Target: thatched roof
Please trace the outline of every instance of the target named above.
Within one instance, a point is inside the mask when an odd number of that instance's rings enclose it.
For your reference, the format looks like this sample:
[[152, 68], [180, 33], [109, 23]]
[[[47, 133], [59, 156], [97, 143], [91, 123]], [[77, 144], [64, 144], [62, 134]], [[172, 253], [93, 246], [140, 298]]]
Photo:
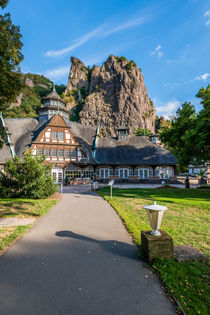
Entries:
[[176, 165], [177, 161], [174, 155], [167, 150], [158, 146], [154, 144], [144, 136], [132, 136], [125, 140], [118, 140], [110, 138], [102, 138], [99, 143], [96, 153], [96, 160], [103, 164], [110, 164], [115, 165], [119, 164], [140, 165]]
[[[69, 121], [67, 118], [63, 118], [78, 142], [88, 154], [89, 158], [89, 163], [116, 165], [124, 164], [129, 165], [175, 165], [177, 161], [174, 155], [165, 149], [153, 143], [144, 136], [130, 137], [129, 135], [127, 140], [118, 140], [111, 138], [100, 138], [95, 149], [95, 161], [92, 155], [93, 145], [96, 133], [96, 128]], [[15, 153], [20, 157], [24, 151], [30, 147], [33, 141], [35, 141], [40, 132], [49, 124], [52, 118], [49, 120], [40, 122], [36, 119], [32, 118], [23, 118], [19, 119], [5, 119], [5, 123], [10, 134], [11, 142], [15, 149]], [[5, 144], [0, 152], [0, 163], [4, 163], [7, 158], [12, 158], [9, 149]]]

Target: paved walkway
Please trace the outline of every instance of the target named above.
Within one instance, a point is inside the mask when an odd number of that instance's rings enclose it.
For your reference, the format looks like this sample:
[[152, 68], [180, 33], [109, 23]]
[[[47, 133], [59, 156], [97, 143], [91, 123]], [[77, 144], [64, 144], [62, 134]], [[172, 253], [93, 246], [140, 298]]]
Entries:
[[34, 218], [25, 218], [21, 219], [15, 218], [2, 218], [4, 219], [0, 219], [0, 227], [15, 226], [20, 226], [20, 225], [22, 226], [32, 224], [38, 219]]
[[66, 188], [60, 202], [46, 215], [39, 220], [31, 231], [26, 234], [9, 249], [7, 253], [0, 258], [0, 315], [58, 315], [62, 314], [71, 315], [154, 315], [168, 315], [175, 314], [174, 306], [169, 302], [158, 280], [144, 265], [138, 258], [137, 249], [133, 244], [121, 221], [115, 212], [104, 200], [94, 193], [87, 192], [88, 187], [82, 187]]

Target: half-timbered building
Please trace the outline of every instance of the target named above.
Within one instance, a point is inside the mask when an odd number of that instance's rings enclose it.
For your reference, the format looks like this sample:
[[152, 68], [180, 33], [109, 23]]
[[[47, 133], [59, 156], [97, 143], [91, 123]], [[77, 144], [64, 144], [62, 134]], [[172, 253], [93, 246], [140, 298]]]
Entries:
[[52, 167], [52, 175], [56, 183], [64, 181], [71, 183], [85, 182], [90, 181], [93, 177], [99, 180], [105, 181], [111, 179], [127, 181], [143, 182], [154, 181], [165, 179], [174, 180], [176, 177], [176, 158], [167, 150], [153, 143], [145, 136], [129, 136], [127, 127], [123, 125], [119, 127], [118, 138], [102, 137], [99, 127], [93, 127], [80, 124], [69, 120], [69, 111], [65, 103], [59, 96], [54, 89], [47, 97], [43, 99], [43, 106], [39, 112], [39, 118], [4, 119], [0, 116], [0, 123], [2, 127], [6, 126], [8, 133], [7, 142], [0, 151], [0, 167], [3, 167], [6, 160], [17, 154], [20, 158], [27, 150], [31, 150], [32, 154], [40, 156], [44, 155], [47, 163], [50, 163]]

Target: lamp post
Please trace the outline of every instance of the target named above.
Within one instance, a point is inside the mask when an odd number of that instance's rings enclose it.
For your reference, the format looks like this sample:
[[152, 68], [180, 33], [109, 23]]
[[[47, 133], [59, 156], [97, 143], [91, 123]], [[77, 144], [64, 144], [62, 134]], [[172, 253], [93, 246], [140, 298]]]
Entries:
[[112, 187], [114, 183], [114, 180], [110, 180], [108, 184], [110, 187], [110, 197], [112, 200]]
[[150, 224], [153, 230], [150, 234], [154, 236], [161, 236], [161, 234], [158, 230], [160, 229], [160, 227], [164, 213], [165, 210], [167, 210], [167, 207], [155, 204], [157, 203], [155, 201], [153, 205], [147, 205], [142, 207], [147, 210], [148, 217], [150, 222]]

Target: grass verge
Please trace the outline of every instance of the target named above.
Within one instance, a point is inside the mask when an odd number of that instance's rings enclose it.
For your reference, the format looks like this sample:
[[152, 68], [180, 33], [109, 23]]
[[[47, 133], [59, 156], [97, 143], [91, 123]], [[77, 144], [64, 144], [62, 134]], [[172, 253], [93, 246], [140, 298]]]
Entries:
[[[38, 200], [28, 199], [9, 199], [5, 198], [0, 200], [0, 219], [7, 218], [15, 218], [19, 219], [26, 218], [34, 218], [38, 219], [41, 216], [48, 212], [56, 203], [58, 199], [55, 196], [55, 199], [42, 199]], [[15, 240], [19, 238], [30, 229], [33, 225], [28, 225], [24, 226], [20, 225], [21, 226], [14, 226], [0, 227], [0, 255], [2, 255]]]
[[[173, 238], [175, 245], [188, 244], [202, 251], [209, 256], [209, 228], [210, 192], [206, 190], [200, 190], [190, 189], [191, 190], [180, 189], [113, 189], [113, 198], [110, 200], [109, 192], [109, 188], [102, 188], [99, 192], [115, 209], [124, 222], [130, 234], [131, 234], [141, 253], [141, 239], [140, 230], [151, 230], [146, 212], [142, 207], [143, 205], [150, 204], [155, 200], [159, 204], [167, 206], [168, 210], [164, 215], [163, 222], [161, 228], [164, 230]], [[201, 262], [193, 261], [178, 262], [173, 259], [157, 259], [153, 265], [153, 269], [158, 272], [166, 287], [168, 293], [174, 295], [181, 305], [187, 314], [208, 314], [209, 295], [209, 280], [208, 276], [209, 266]]]

